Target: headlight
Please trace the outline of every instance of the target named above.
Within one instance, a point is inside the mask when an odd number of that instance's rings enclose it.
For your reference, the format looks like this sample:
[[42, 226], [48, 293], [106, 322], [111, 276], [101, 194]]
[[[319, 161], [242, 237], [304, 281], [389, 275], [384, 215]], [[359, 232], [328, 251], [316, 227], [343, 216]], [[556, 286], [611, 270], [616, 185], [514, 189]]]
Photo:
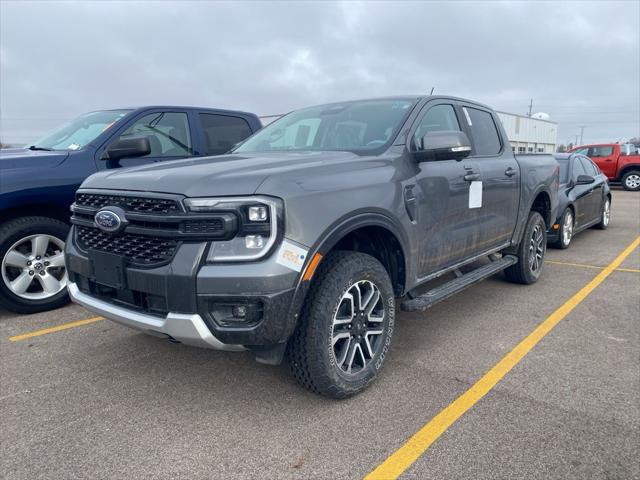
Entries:
[[248, 261], [260, 259], [268, 253], [276, 242], [278, 235], [278, 219], [282, 214], [282, 201], [276, 198], [261, 196], [249, 196], [247, 197], [190, 198], [184, 200], [187, 210], [196, 213], [215, 213], [230, 212], [235, 214], [238, 219], [238, 231], [235, 237], [229, 240], [217, 241], [212, 242], [207, 258], [208, 262], [221, 262]]

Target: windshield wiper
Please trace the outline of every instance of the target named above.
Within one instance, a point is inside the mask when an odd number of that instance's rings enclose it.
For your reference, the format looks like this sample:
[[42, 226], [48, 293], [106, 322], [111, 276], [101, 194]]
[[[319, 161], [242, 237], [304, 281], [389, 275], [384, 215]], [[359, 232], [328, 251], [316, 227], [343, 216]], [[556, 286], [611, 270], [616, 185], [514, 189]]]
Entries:
[[28, 147], [29, 150], [36, 151], [53, 151], [53, 148], [39, 147], [35, 145], [32, 145]]

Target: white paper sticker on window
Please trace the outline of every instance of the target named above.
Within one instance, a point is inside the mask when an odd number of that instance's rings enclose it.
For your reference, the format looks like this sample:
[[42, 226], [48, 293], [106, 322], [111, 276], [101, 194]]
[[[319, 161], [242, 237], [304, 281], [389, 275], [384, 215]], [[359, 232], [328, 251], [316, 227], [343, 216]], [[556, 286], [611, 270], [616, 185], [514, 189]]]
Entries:
[[482, 192], [483, 190], [482, 181], [474, 181], [470, 183], [469, 192], [469, 208], [478, 208], [482, 207]]
[[467, 107], [463, 107], [463, 111], [464, 113], [469, 126], [472, 126], [472, 122], [470, 118], [470, 116], [466, 108]]
[[308, 251], [286, 240], [282, 244], [277, 255], [276, 262], [293, 270], [300, 272], [305, 261]]

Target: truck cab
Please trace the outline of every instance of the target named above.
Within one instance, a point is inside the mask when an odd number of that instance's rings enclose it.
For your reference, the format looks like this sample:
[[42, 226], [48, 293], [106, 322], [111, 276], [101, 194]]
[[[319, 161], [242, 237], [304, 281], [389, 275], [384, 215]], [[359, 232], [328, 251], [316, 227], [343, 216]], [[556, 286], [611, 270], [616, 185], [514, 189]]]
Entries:
[[184, 158], [224, 154], [261, 127], [260, 119], [252, 113], [206, 108], [170, 106], [147, 106], [89, 112], [80, 116], [26, 147], [0, 150], [0, 306], [19, 313], [32, 313], [58, 307], [67, 301], [66, 285], [68, 280], [62, 251], [69, 226], [69, 208], [74, 199], [75, 192], [84, 179], [97, 172]]
[[609, 144], [598, 144], [575, 146], [567, 152], [582, 154], [589, 157], [607, 177], [611, 182], [620, 182], [625, 190], [636, 191], [640, 190], [640, 157], [633, 144], [622, 144], [613, 143]]

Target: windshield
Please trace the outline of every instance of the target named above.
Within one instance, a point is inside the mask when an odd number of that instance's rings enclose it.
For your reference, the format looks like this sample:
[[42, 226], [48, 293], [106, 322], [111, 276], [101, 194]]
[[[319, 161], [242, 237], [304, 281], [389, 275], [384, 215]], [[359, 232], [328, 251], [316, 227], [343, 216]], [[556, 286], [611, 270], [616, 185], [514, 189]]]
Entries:
[[356, 152], [374, 150], [383, 146], [393, 139], [404, 119], [416, 101], [412, 99], [386, 99], [351, 102], [313, 107], [293, 112], [268, 125], [238, 147], [234, 153], [303, 150], [328, 151], [340, 150]]
[[568, 181], [568, 176], [569, 160], [567, 159], [557, 159], [557, 161], [560, 167], [559, 179], [560, 183], [567, 183]]
[[99, 111], [86, 113], [68, 123], [32, 144], [31, 148], [50, 150], [77, 150], [83, 147], [92, 141], [101, 133], [127, 114], [131, 110], [110, 110], [108, 111]]

